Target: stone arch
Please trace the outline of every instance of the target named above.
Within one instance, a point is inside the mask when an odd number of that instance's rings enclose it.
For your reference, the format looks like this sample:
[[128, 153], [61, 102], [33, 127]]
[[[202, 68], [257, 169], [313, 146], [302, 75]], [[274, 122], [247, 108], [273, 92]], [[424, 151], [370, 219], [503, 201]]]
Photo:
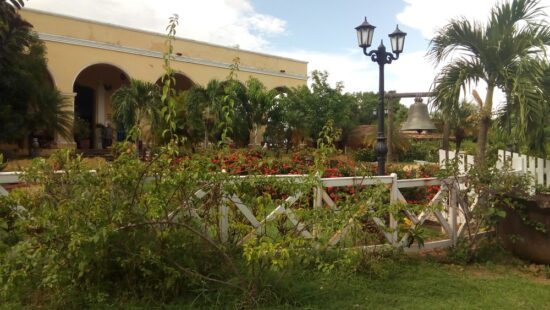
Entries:
[[277, 99], [280, 99], [288, 96], [288, 95], [291, 90], [289, 87], [285, 86], [279, 86], [274, 88], [273, 87], [273, 92], [274, 91], [278, 94], [274, 97]]
[[[178, 91], [183, 91], [188, 90], [196, 84], [192, 79], [185, 74], [180, 72], [174, 72], [173, 75], [175, 79], [175, 86], [174, 88]], [[160, 87], [162, 87], [162, 77], [161, 77], [157, 79], [156, 84]]]
[[286, 86], [277, 86], [279, 87], [274, 87], [273, 90], [274, 90], [279, 94], [284, 94], [290, 92], [290, 88]]
[[[107, 63], [96, 63], [84, 67], [76, 76], [73, 83], [73, 91], [75, 94], [74, 104], [75, 128], [88, 128], [90, 147], [96, 149], [100, 149], [109, 145], [104, 145], [105, 136], [102, 133], [102, 127], [110, 124], [112, 111], [111, 104], [111, 96], [113, 92], [122, 86], [128, 84], [130, 78], [126, 71], [115, 65]], [[88, 147], [85, 136], [83, 140], [78, 134], [81, 134], [87, 130], [82, 130], [75, 133], [75, 139], [77, 142], [77, 147], [84, 149]]]
[[95, 62], [83, 66], [76, 72], [78, 72], [75, 76], [72, 84], [74, 88], [74, 85], [78, 79], [86, 70], [90, 70], [90, 68], [103, 67], [113, 68], [120, 71], [123, 74], [125, 81], [129, 81], [130, 77], [130, 76], [127, 72], [129, 71], [121, 65], [108, 62]]

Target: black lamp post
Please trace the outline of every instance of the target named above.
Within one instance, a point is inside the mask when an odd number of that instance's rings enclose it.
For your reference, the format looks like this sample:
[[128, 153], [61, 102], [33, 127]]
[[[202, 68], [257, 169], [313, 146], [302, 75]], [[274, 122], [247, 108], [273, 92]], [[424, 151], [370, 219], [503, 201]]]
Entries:
[[392, 50], [395, 55], [389, 52], [387, 52], [382, 40], [380, 46], [375, 50], [367, 52], [367, 48], [371, 46], [374, 30], [376, 27], [368, 23], [365, 16], [365, 20], [362, 24], [355, 28], [357, 32], [359, 47], [362, 48], [365, 55], [371, 57], [372, 62], [377, 62], [379, 66], [379, 102], [377, 111], [378, 121], [376, 150], [378, 161], [378, 175], [385, 175], [385, 162], [388, 149], [386, 143], [386, 139], [384, 135], [384, 65], [389, 64], [394, 60], [398, 59], [400, 54], [403, 50], [406, 33], [401, 31], [397, 26], [393, 33], [389, 34]]

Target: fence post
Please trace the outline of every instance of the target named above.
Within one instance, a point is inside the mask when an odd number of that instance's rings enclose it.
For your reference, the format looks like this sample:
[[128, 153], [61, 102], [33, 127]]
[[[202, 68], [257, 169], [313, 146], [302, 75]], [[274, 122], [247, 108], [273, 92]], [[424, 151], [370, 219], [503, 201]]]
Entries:
[[[398, 224], [392, 213], [390, 213], [389, 218], [389, 227], [391, 232], [392, 238], [391, 242], [393, 246], [397, 246], [398, 244]], [[390, 204], [393, 204], [398, 202], [399, 201], [398, 194], [398, 189], [397, 174], [393, 173], [390, 175], [392, 178], [392, 180], [390, 192]]]
[[448, 212], [449, 216], [451, 232], [451, 236], [450, 236], [453, 246], [457, 244], [457, 227], [458, 195], [459, 185], [454, 181], [449, 188], [449, 208]]
[[315, 188], [314, 189], [314, 197], [313, 208], [318, 208], [322, 207], [323, 202], [322, 199], [322, 193], [323, 189], [322, 185], [320, 185]]
[[537, 169], [536, 171], [537, 177], [536, 179], [537, 185], [544, 186], [544, 159], [540, 158], [537, 158]]
[[228, 241], [228, 237], [229, 221], [228, 216], [229, 210], [226, 198], [225, 200], [224, 198], [222, 203], [219, 207], [219, 211], [218, 218], [219, 222], [220, 238], [221, 242], [225, 243]]
[[[313, 209], [320, 208], [323, 206], [322, 194], [323, 192], [323, 186], [321, 178], [321, 177], [317, 172], [318, 184], [313, 190], [314, 194], [313, 199], [314, 199], [313, 204]], [[316, 224], [314, 224], [312, 228], [312, 234], [314, 238], [316, 238], [318, 234], [318, 230], [319, 230]]]

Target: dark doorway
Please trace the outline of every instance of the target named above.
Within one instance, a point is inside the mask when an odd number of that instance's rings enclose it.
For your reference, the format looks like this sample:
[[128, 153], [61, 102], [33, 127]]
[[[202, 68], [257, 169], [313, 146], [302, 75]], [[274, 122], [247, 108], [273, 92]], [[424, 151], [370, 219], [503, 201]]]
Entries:
[[[91, 141], [93, 134], [94, 114], [95, 96], [95, 92], [92, 88], [80, 85], [75, 85], [74, 90], [72, 90], [76, 93], [74, 110], [75, 116], [75, 120], [77, 117], [86, 122], [89, 129], [90, 136], [88, 137]], [[79, 147], [83, 147], [80, 144]]]

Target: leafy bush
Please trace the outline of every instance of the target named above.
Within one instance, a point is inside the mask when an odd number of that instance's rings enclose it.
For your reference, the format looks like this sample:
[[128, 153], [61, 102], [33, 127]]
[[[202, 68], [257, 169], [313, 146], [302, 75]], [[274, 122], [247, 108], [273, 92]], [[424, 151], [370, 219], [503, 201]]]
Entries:
[[[175, 299], [195, 298], [198, 291], [205, 298], [220, 293], [235, 296], [241, 306], [251, 307], [273, 298], [280, 298], [285, 290], [281, 285], [296, 271], [305, 269], [326, 273], [341, 273], [346, 270], [384, 276], [383, 256], [354, 251], [348, 252], [340, 248], [379, 243], [381, 231], [368, 228], [373, 217], [385, 218], [389, 212], [401, 223], [405, 222], [400, 212], [405, 206], [390, 205], [388, 189], [383, 186], [360, 188], [353, 187], [338, 193], [339, 212], [326, 208], [312, 208], [312, 189], [318, 185], [316, 174], [299, 180], [261, 176], [238, 177], [220, 172], [219, 165], [208, 156], [176, 157], [172, 145], [165, 148], [148, 162], [138, 160], [130, 145], [121, 145], [118, 158], [94, 172], [89, 171], [82, 160], [66, 151], [54, 154], [49, 160], [36, 159], [23, 177], [30, 187], [19, 189], [0, 199], [0, 284], [0, 299], [28, 306], [68, 307], [72, 308], [130, 300], [165, 302]], [[253, 216], [260, 220], [272, 215], [273, 219], [257, 230], [238, 209], [238, 203], [248, 207]], [[224, 205], [228, 206], [230, 220], [226, 233], [221, 229], [220, 214]], [[274, 211], [283, 204], [293, 212], [293, 216]], [[333, 246], [334, 237], [344, 226], [348, 233], [338, 237], [341, 241]], [[326, 161], [327, 171], [338, 167], [338, 162]], [[398, 234], [410, 233], [409, 228], [400, 224]], [[304, 237], [303, 230], [316, 233], [313, 239]], [[296, 197], [296, 203], [284, 203], [292, 196]]]
[[[226, 252], [199, 231], [187, 215], [178, 215], [178, 210], [197, 206], [190, 199], [199, 188], [219, 185], [226, 176], [208, 173], [203, 162], [199, 160], [176, 166], [171, 163], [171, 157], [165, 154], [148, 163], [142, 162], [125, 152], [116, 161], [95, 173], [89, 172], [79, 157], [73, 159], [66, 153], [57, 154], [54, 161], [37, 160], [24, 177], [26, 181], [37, 186], [36, 190], [26, 190], [25, 195], [11, 195], [1, 204], [13, 208], [21, 203], [28, 208], [18, 225], [21, 229], [20, 241], [9, 249], [1, 262], [0, 280], [5, 286], [1, 293], [3, 298], [17, 296], [26, 302], [36, 294], [47, 297], [49, 303], [74, 307], [82, 303], [103, 301], [114, 296], [119, 298], [137, 296], [160, 300], [190, 293], [208, 281], [208, 275], [215, 274], [228, 283], [238, 276], [238, 271]], [[212, 205], [204, 204], [203, 209], [207, 212]], [[176, 222], [176, 214], [184, 219]], [[153, 178], [150, 182], [144, 182], [145, 178]], [[56, 173], [60, 168], [66, 173]]]
[[[346, 248], [380, 243], [380, 229], [370, 230], [374, 218], [386, 218], [390, 213], [399, 224], [396, 232], [399, 239], [408, 233], [410, 242], [423, 242], [421, 232], [412, 230], [406, 223], [402, 212], [406, 205], [389, 203], [389, 189], [383, 185], [364, 187], [350, 187], [338, 192], [338, 212], [320, 206], [313, 208], [312, 190], [320, 185], [319, 175], [337, 176], [354, 173], [346, 159], [333, 155], [334, 150], [328, 138], [314, 154], [296, 153], [291, 157], [292, 169], [307, 169], [309, 175], [302, 178], [263, 176], [285, 166], [263, 158], [262, 152], [235, 153], [225, 149], [216, 157], [197, 155], [182, 158], [178, 154], [178, 144], [173, 142], [162, 148], [147, 161], [138, 160], [131, 144], [120, 144], [117, 159], [92, 172], [80, 158], [67, 151], [56, 152], [49, 160], [36, 159], [22, 177], [28, 186], [0, 199], [2, 233], [0, 237], [0, 298], [27, 306], [41, 306], [77, 308], [126, 300], [170, 301], [176, 298], [193, 298], [199, 291], [204, 297], [217, 293], [240, 296], [239, 307], [251, 307], [265, 299], [280, 295], [274, 290], [288, 273], [305, 268], [324, 273], [339, 272], [343, 270], [383, 274], [379, 256], [352, 250], [343, 255], [332, 256]], [[248, 177], [229, 174], [244, 174]]]
[[[480, 232], [494, 230], [497, 224], [507, 215], [503, 207], [517, 208], [511, 197], [525, 197], [529, 196], [531, 180], [529, 175], [513, 173], [509, 166], [499, 168], [484, 166], [476, 166], [467, 171], [467, 181], [457, 197], [459, 203], [459, 210], [464, 216], [465, 234], [456, 246], [449, 251], [450, 257], [461, 263], [468, 263], [475, 262], [479, 259], [480, 255], [484, 255], [482, 239], [477, 236]], [[447, 166], [446, 169], [441, 171], [442, 176], [454, 178], [458, 175], [458, 166]], [[475, 200], [475, 208], [469, 209], [473, 204]]]
[[412, 141], [410, 150], [403, 154], [399, 154], [400, 161], [405, 162], [412, 162], [415, 160], [419, 160], [431, 162], [438, 162], [438, 150], [440, 147], [440, 141], [426, 141], [422, 140], [420, 141]]
[[375, 162], [377, 159], [376, 151], [372, 148], [362, 148], [354, 152], [354, 158], [356, 161], [369, 162]]
[[[425, 140], [417, 141], [411, 140], [410, 147], [407, 151], [397, 151], [396, 155], [400, 163], [401, 162], [413, 162], [417, 160], [432, 162], [438, 162], [438, 151], [440, 147], [440, 141], [423, 141]], [[359, 161], [368, 162], [373, 162], [377, 161], [377, 156], [376, 151], [372, 148], [363, 148], [355, 151], [354, 156], [355, 160]]]

